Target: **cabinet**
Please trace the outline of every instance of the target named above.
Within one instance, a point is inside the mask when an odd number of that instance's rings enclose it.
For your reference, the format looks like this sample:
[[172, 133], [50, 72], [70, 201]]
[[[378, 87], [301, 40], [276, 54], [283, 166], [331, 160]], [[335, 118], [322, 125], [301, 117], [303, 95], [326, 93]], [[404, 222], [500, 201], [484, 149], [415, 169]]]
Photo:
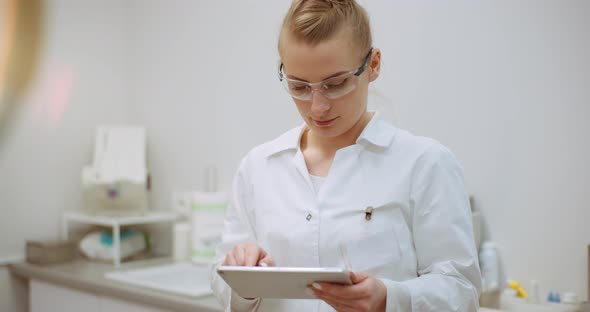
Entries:
[[115, 298], [107, 297], [101, 297], [99, 301], [100, 307], [99, 311], [119, 312], [159, 312], [170, 311], [168, 310], [164, 310], [157, 308], [150, 307], [146, 305], [140, 304], [135, 303]]
[[35, 279], [30, 279], [30, 312], [37, 312], [58, 311], [63, 312], [78, 312], [80, 311], [89, 312], [169, 312], [169, 310], [160, 309], [137, 303], [110, 297], [103, 296], [58, 285]]

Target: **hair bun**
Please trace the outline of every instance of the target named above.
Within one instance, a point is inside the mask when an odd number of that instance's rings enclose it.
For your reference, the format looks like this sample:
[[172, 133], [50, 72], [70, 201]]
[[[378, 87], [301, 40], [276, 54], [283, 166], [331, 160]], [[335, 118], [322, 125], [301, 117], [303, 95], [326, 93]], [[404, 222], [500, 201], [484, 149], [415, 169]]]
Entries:
[[355, 3], [355, 0], [314, 0], [301, 0], [297, 2], [300, 4], [307, 2], [313, 2], [317, 4], [323, 3], [328, 4], [332, 7], [337, 6], [344, 6], [351, 5]]
[[[281, 36], [286, 29], [297, 40], [314, 45], [330, 38], [340, 29], [346, 25], [352, 32], [352, 38], [361, 50], [363, 55], [372, 47], [372, 43], [369, 19], [367, 12], [354, 0], [293, 0], [292, 4], [284, 19], [281, 31]], [[279, 36], [279, 51], [281, 41]]]
[[324, 0], [333, 6], [336, 5], [349, 5], [355, 2], [353, 1], [355, 0]]

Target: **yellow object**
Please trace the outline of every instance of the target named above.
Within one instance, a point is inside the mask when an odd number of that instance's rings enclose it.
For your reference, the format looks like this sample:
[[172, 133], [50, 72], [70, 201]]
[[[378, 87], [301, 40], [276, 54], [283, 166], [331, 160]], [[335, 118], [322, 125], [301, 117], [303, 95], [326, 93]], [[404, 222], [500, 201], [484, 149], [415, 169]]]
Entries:
[[517, 293], [517, 297], [522, 298], [528, 298], [528, 295], [525, 289], [516, 281], [509, 281], [509, 283], [508, 287], [512, 289], [515, 289]]

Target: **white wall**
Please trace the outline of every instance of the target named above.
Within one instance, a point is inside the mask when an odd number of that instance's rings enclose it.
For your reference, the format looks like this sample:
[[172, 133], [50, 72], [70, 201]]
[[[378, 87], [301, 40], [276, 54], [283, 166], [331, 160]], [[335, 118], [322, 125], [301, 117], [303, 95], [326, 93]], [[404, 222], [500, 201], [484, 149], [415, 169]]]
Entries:
[[154, 187], [153, 202], [156, 207], [170, 206], [172, 190], [198, 189], [202, 186], [204, 166], [217, 165], [223, 182], [227, 185], [240, 158], [253, 146], [278, 135], [286, 129], [300, 123], [296, 110], [277, 82], [276, 75], [278, 55], [275, 48], [281, 17], [277, 12], [285, 11], [289, 4], [284, 1], [238, 1], [230, 2], [192, 1], [138, 1], [136, 14], [138, 21], [136, 56], [136, 98], [133, 115], [135, 119], [148, 125], [150, 166], [152, 170]]
[[[583, 223], [590, 218], [584, 191], [590, 190], [590, 146], [588, 142], [590, 107], [590, 35], [590, 2], [577, 1], [411, 2], [378, 0], [364, 2], [372, 18], [376, 46], [383, 50], [384, 69], [374, 88], [372, 99], [392, 122], [419, 134], [434, 137], [450, 147], [463, 164], [470, 189], [486, 218], [490, 237], [501, 246], [509, 277], [525, 282], [537, 278], [543, 298], [549, 290], [575, 290], [584, 299], [586, 292], [586, 246], [590, 240], [590, 228]], [[221, 169], [223, 182], [227, 185], [240, 158], [253, 146], [270, 139], [301, 121], [296, 110], [276, 79], [276, 38], [280, 21], [290, 1], [105, 1], [50, 1], [46, 52], [41, 78], [53, 68], [70, 65], [76, 66], [76, 87], [60, 125], [51, 127], [33, 117], [33, 107], [43, 100], [31, 100], [16, 119], [10, 138], [0, 145], [0, 195], [4, 216], [1, 220], [0, 252], [18, 250], [21, 243], [7, 237], [57, 237], [59, 211], [80, 204], [79, 175], [81, 167], [89, 162], [92, 130], [96, 124], [127, 121], [148, 126], [148, 155], [153, 178], [152, 207], [162, 210], [170, 206], [171, 191], [200, 188], [203, 167], [212, 163]], [[17, 226], [7, 220], [26, 220]]]

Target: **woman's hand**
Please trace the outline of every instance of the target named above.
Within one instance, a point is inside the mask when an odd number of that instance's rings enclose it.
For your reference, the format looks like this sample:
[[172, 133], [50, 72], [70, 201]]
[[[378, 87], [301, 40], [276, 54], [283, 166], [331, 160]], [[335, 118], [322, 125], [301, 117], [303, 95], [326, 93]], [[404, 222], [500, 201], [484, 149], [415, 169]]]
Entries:
[[355, 273], [350, 273], [353, 285], [345, 285], [330, 283], [315, 283], [309, 287], [313, 292], [315, 297], [326, 302], [336, 310], [340, 312], [345, 311], [385, 311], [387, 292], [385, 285], [378, 279], [363, 272]]
[[274, 261], [270, 257], [267, 252], [257, 245], [253, 243], [236, 244], [231, 251], [226, 254], [225, 259], [222, 265], [235, 266], [274, 266]]

